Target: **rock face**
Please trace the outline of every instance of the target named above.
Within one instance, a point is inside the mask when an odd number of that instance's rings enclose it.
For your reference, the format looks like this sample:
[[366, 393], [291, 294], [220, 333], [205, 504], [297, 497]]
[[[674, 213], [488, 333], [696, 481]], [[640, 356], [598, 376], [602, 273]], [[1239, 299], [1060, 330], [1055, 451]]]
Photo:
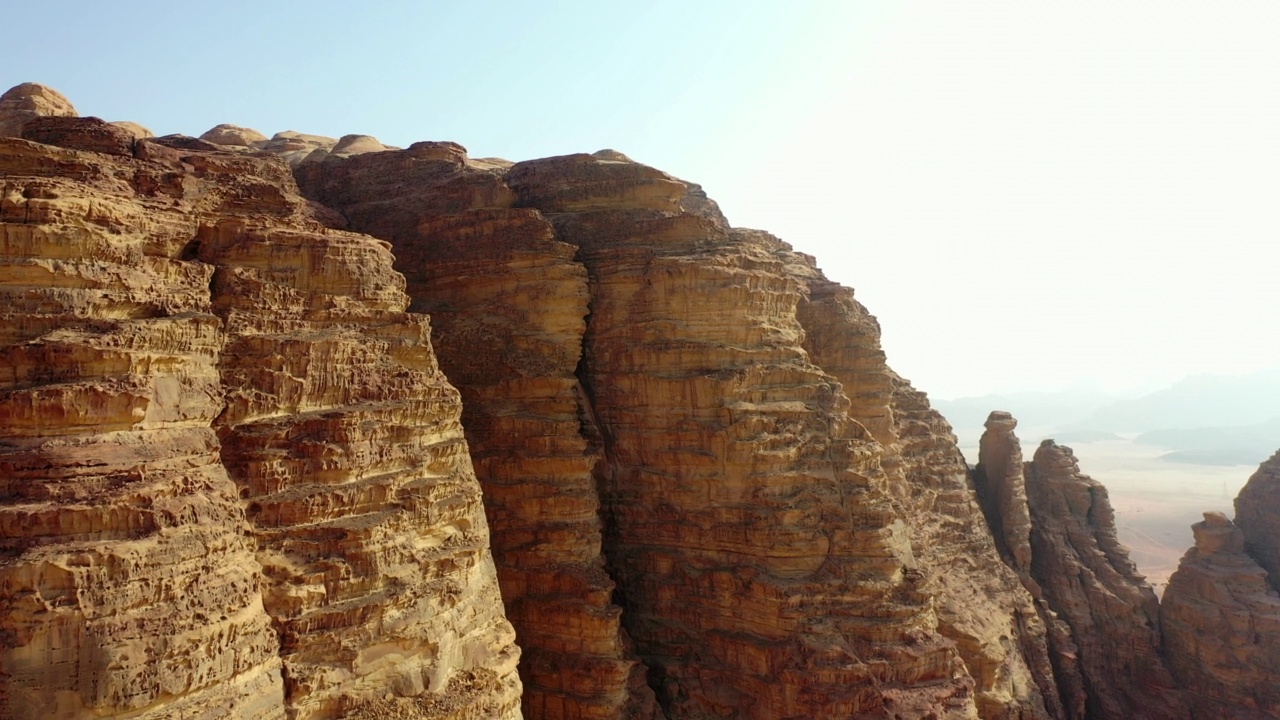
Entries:
[[906, 490], [907, 517], [912, 518], [912, 539], [929, 581], [926, 586], [935, 598], [941, 631], [956, 642], [980, 689], [978, 700], [981, 718], [1076, 718], [1063, 703], [1051, 660], [1049, 629], [1057, 620], [1037, 604], [1033, 590], [1000, 556], [968, 478], [967, 467], [948, 424], [909, 383], [894, 374], [892, 406]]
[[922, 591], [905, 526], [888, 496], [879, 443], [847, 413], [849, 402], [836, 380], [809, 362], [796, 313], [804, 285], [786, 269], [795, 259], [790, 249], [763, 233], [731, 231], [697, 189], [650, 168], [604, 153], [517, 163], [506, 174], [520, 206], [535, 207], [551, 220], [560, 239], [575, 246], [590, 278], [591, 304], [581, 374], [604, 440], [605, 465], [599, 473], [610, 563], [623, 598], [624, 617], [665, 711], [675, 717], [839, 717], [871, 715], [974, 717], [971, 682], [951, 643], [936, 633], [936, 617]]
[[515, 196], [497, 170], [469, 161], [460, 145], [422, 142], [406, 151], [311, 163], [298, 168], [298, 178], [310, 195], [341, 211], [353, 227], [391, 241], [416, 309], [431, 313], [440, 363], [464, 397], [463, 421], [493, 528], [493, 547], [505, 603], [523, 651], [524, 713], [527, 718], [636, 718], [653, 716], [657, 706], [620, 623], [621, 609], [611, 601], [615, 586], [605, 571], [595, 469], [602, 459], [599, 430], [575, 372], [581, 356], [588, 309], [587, 272], [574, 258], [575, 248], [556, 239], [551, 224], [536, 210], [514, 208]]
[[1162, 630], [1170, 667], [1182, 686], [1195, 689], [1188, 694], [1194, 718], [1227, 717], [1240, 720], [1257, 720], [1280, 717], [1280, 688], [1275, 679], [1280, 676], [1280, 596], [1267, 582], [1266, 573], [1245, 551], [1244, 533], [1221, 513], [1206, 512], [1204, 521], [1193, 526], [1196, 546], [1189, 550], [1172, 576], [1161, 603]]
[[[3, 563], [0, 567], [0, 622], [7, 631], [0, 646], [0, 714], [9, 718], [206, 717], [209, 708], [224, 708], [230, 717], [285, 718], [278, 640], [263, 607], [258, 564], [236, 488], [221, 463], [212, 421], [221, 412], [218, 361], [225, 340], [207, 290], [213, 268], [181, 259], [193, 225], [163, 207], [169, 198], [139, 196], [132, 160], [0, 138], [2, 263], [4, 377], [0, 398], [0, 465], [3, 469]], [[167, 169], [149, 166], [151, 180], [161, 183]]]
[[68, 99], [53, 89], [34, 83], [23, 83], [12, 88], [0, 96], [0, 137], [20, 137], [24, 126], [28, 121], [40, 117], [75, 117], [78, 113]]
[[1236, 523], [1243, 532], [1248, 553], [1267, 571], [1270, 585], [1280, 591], [1280, 450], [1263, 463], [1242, 489], [1235, 501]]
[[1105, 488], [1081, 473], [1070, 450], [1047, 441], [1026, 464], [1009, 414], [992, 413], [971, 475], [947, 422], [886, 363], [876, 319], [811, 259], [766, 232], [734, 228], [700, 188], [610, 151], [521, 162], [470, 159], [458, 144], [425, 142], [397, 151], [364, 134], [333, 138], [219, 126], [200, 137], [151, 138], [143, 127], [81, 117], [53, 90], [26, 84], [0, 97], [0, 223], [0, 716], [18, 718], [240, 719], [643, 720], [698, 718], [1168, 719], [1280, 717], [1280, 453], [1262, 466], [1238, 499], [1239, 526], [1210, 513], [1160, 606], [1118, 542]]
[[912, 543], [926, 591], [934, 597], [940, 633], [953, 640], [976, 684], [976, 705], [983, 718], [1064, 718], [1048, 657], [1044, 628], [1032, 599], [1015, 574], [1001, 563], [968, 484], [966, 465], [949, 426], [929, 405], [926, 397], [888, 369], [880, 343], [880, 329], [872, 315], [854, 299], [852, 290], [831, 282], [807, 266], [811, 261], [792, 264], [792, 272], [804, 278], [809, 290], [797, 312], [805, 333], [804, 347], [815, 362], [839, 379], [851, 401], [849, 412], [885, 447], [881, 462], [890, 480], [890, 491], [908, 519]]
[[517, 651], [499, 600], [479, 492], [461, 434], [459, 398], [434, 363], [425, 316], [411, 314], [387, 245], [366, 236], [325, 230], [280, 161], [174, 148], [130, 136], [127, 153], [114, 126], [91, 119], [41, 117], [24, 124], [26, 140], [0, 139], [4, 377], [0, 405], [0, 464], [3, 468], [4, 561], [0, 568], [0, 714], [16, 718], [331, 718], [370, 712], [413, 712], [412, 717], [518, 717]]
[[1087, 696], [1087, 718], [1187, 718], [1186, 703], [1160, 657], [1161, 643], [1158, 600], [1117, 540], [1113, 514], [1105, 487], [1082, 473], [1070, 449], [1046, 439], [1037, 450], [1033, 460], [1025, 466], [1026, 493], [1032, 521], [1031, 540], [1032, 563], [1031, 574], [1049, 605], [1069, 626]]

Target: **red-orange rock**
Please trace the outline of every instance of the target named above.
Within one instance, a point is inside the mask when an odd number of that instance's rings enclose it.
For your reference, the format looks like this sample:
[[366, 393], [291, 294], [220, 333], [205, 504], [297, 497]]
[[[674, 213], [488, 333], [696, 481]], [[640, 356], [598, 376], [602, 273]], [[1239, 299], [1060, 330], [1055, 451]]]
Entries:
[[353, 227], [391, 241], [416, 309], [431, 313], [437, 354], [446, 373], [463, 394], [466, 434], [484, 493], [504, 600], [523, 650], [524, 710], [526, 718], [641, 718], [655, 714], [654, 698], [620, 623], [621, 610], [612, 601], [614, 584], [605, 571], [594, 467], [600, 462], [600, 443], [587, 399], [576, 376], [588, 308], [587, 272], [573, 259], [575, 248], [555, 239], [551, 225], [536, 210], [512, 208], [516, 196], [504, 184], [500, 169], [469, 161], [460, 146], [417, 144], [410, 150], [304, 165], [296, 171], [307, 192], [342, 211]]
[[1280, 717], [1280, 688], [1275, 679], [1280, 676], [1280, 595], [1267, 583], [1266, 572], [1245, 553], [1244, 533], [1221, 513], [1205, 512], [1205, 520], [1192, 526], [1197, 544], [1187, 552], [1166, 588], [1161, 603], [1161, 622], [1168, 664], [1180, 683], [1191, 690], [1188, 694], [1194, 718], [1222, 717], [1237, 720], [1261, 720]]
[[1280, 450], [1260, 466], [1241, 490], [1235, 501], [1236, 523], [1244, 533], [1246, 548], [1250, 556], [1267, 571], [1270, 585], [1280, 591]]
[[0, 137], [21, 137], [23, 128], [28, 121], [38, 117], [75, 117], [77, 112], [68, 99], [60, 93], [46, 86], [35, 83], [22, 83], [10, 89], [0, 96]]
[[1071, 449], [1047, 440], [1039, 446], [1032, 461], [1025, 466], [1026, 492], [1032, 520], [1032, 574], [1050, 607], [1068, 624], [1087, 694], [1087, 717], [1119, 720], [1134, 717], [1179, 719], [1188, 717], [1187, 705], [1162, 660], [1158, 600], [1116, 538], [1114, 517], [1105, 486], [1081, 473]]
[[387, 245], [368, 236], [329, 231], [318, 221], [332, 216], [299, 197], [287, 165], [277, 160], [220, 153], [184, 141], [138, 140], [129, 154], [113, 139], [127, 131], [89, 118], [35, 118], [22, 131], [52, 144], [0, 138], [0, 290], [4, 295], [0, 408], [0, 462], [7, 487], [0, 510], [6, 556], [0, 571], [0, 703], [7, 718], [334, 718], [378, 709], [434, 718], [519, 717], [514, 634], [503, 616], [480, 497], [460, 429], [460, 399], [435, 365], [426, 317], [411, 313]]
[[809, 362], [796, 310], [805, 289], [788, 271], [778, 243], [761, 233], [731, 231], [694, 187], [611, 152], [516, 163], [506, 177], [521, 206], [536, 207], [554, 223], [558, 238], [574, 245], [590, 276], [591, 304], [581, 374], [605, 443], [600, 493], [609, 531], [605, 543], [624, 601], [624, 617], [666, 711], [674, 717], [856, 717], [872, 715], [976, 717], [970, 680], [951, 643], [941, 637], [912, 554], [907, 529], [888, 495], [878, 442], [846, 412], [850, 404], [836, 380]]

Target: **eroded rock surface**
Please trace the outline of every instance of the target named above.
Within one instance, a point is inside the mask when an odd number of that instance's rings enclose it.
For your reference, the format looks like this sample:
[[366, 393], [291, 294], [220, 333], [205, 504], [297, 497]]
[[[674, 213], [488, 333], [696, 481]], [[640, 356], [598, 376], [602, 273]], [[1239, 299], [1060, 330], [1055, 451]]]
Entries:
[[1259, 467], [1239, 493], [1235, 501], [1236, 523], [1243, 532], [1248, 553], [1267, 571], [1270, 585], [1280, 591], [1280, 452], [1278, 452]]
[[1160, 657], [1161, 642], [1158, 601], [1116, 537], [1114, 515], [1104, 485], [1081, 473], [1071, 449], [1046, 440], [1039, 446], [1032, 461], [1025, 466], [1026, 492], [1032, 519], [1032, 575], [1050, 606], [1069, 625], [1087, 697], [1087, 718], [1188, 718], [1186, 703]]
[[1280, 688], [1275, 679], [1280, 676], [1280, 597], [1267, 581], [1266, 573], [1245, 551], [1244, 533], [1221, 513], [1205, 512], [1205, 520], [1193, 526], [1196, 545], [1186, 553], [1160, 601], [1162, 629], [1169, 666], [1180, 683], [1191, 690], [1187, 694], [1195, 718], [1227, 717], [1239, 720], [1260, 720], [1280, 717]]
[[889, 478], [889, 490], [903, 509], [926, 592], [934, 597], [940, 632], [954, 641], [976, 685], [976, 703], [983, 718], [1064, 718], [1049, 661], [1044, 628], [1032, 599], [1014, 574], [1000, 562], [968, 485], [967, 470], [948, 423], [929, 406], [927, 398], [888, 368], [880, 343], [880, 328], [874, 317], [854, 298], [853, 291], [826, 279], [812, 267], [812, 259], [798, 255], [790, 270], [805, 281], [809, 291], [797, 310], [805, 335], [804, 346], [815, 363], [839, 379], [850, 400], [849, 414], [863, 424], [884, 447], [881, 464]]
[[849, 402], [834, 378], [809, 362], [796, 313], [804, 288], [787, 270], [779, 242], [763, 233], [731, 231], [695, 188], [650, 168], [606, 153], [516, 163], [506, 177], [521, 206], [536, 208], [551, 220], [560, 239], [575, 246], [590, 276], [591, 304], [581, 373], [604, 438], [601, 500], [609, 524], [606, 545], [624, 603], [624, 617], [664, 707], [672, 716], [817, 717], [880, 715], [974, 717], [971, 682], [951, 643], [940, 636], [913, 557], [906, 528], [888, 496], [879, 443], [847, 413]]
[[431, 313], [440, 363], [464, 397], [464, 423], [493, 531], [493, 547], [506, 606], [523, 650], [524, 711], [527, 718], [651, 718], [656, 710], [652, 691], [620, 625], [621, 609], [611, 601], [615, 585], [605, 572], [595, 468], [601, 460], [601, 444], [590, 407], [575, 372], [580, 359], [588, 309], [587, 271], [574, 259], [575, 247], [556, 240], [552, 226], [537, 210], [514, 208], [515, 198], [498, 169], [468, 160], [462, 147], [451, 143], [421, 143], [405, 151], [306, 164], [296, 172], [308, 194], [343, 212], [352, 227], [391, 241], [416, 309]]
[[809, 258], [766, 232], [733, 228], [702, 189], [610, 151], [517, 163], [470, 159], [456, 143], [418, 143], [401, 152], [363, 134], [334, 138], [220, 126], [199, 137], [150, 138], [143, 127], [79, 117], [60, 94], [29, 84], [0, 96], [0, 162], [0, 666], [0, 716], [19, 718], [505, 719], [755, 718], [1276, 718], [1280, 597], [1274, 590], [1280, 559], [1280, 455], [1262, 466], [1238, 499], [1239, 525], [1207, 515], [1161, 609], [1117, 540], [1105, 488], [1081, 473], [1069, 449], [1046, 442], [1026, 464], [1008, 413], [992, 413], [972, 478], [946, 421], [885, 362], [875, 318]]
[[0, 96], [0, 137], [21, 137], [23, 128], [27, 122], [38, 117], [75, 117], [78, 113], [69, 100], [60, 93], [46, 86], [35, 83], [22, 83], [10, 89]]
[[1007, 412], [992, 412], [985, 424], [986, 430], [980, 439], [979, 460], [973, 475], [978, 499], [1002, 553], [1013, 568], [1020, 572], [1029, 572], [1031, 564], [1031, 548], [1030, 544], [1031, 522], [1026, 496], [1023, 460], [1020, 443], [1013, 432], [1018, 422]]
[[24, 124], [23, 135], [43, 142], [0, 138], [5, 374], [0, 410], [5, 560], [0, 569], [0, 612], [8, 632], [0, 643], [0, 699], [7, 717], [334, 718], [388, 705], [406, 717], [501, 718], [520, 715], [514, 634], [503, 616], [480, 497], [461, 432], [459, 398], [435, 365], [426, 317], [405, 312], [404, 280], [392, 270], [389, 246], [366, 236], [325, 230], [283, 163], [143, 140], [115, 141], [126, 130], [89, 118], [38, 117]]
[[263, 606], [260, 569], [236, 488], [220, 462], [218, 440], [210, 425], [221, 409], [218, 363], [226, 340], [207, 291], [213, 268], [183, 257], [183, 249], [195, 229], [192, 220], [170, 210], [172, 196], [138, 192], [149, 181], [163, 187], [169, 169], [83, 151], [0, 137], [0, 321], [0, 525], [2, 529], [0, 576], [0, 716], [18, 719], [127, 717], [153, 719], [207, 717], [211, 707], [237, 718], [285, 718], [279, 642]]

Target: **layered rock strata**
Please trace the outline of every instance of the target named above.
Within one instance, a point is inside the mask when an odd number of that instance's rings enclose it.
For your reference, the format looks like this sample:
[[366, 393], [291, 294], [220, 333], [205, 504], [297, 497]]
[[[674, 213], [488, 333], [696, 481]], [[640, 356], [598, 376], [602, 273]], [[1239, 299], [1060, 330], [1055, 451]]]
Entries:
[[316, 219], [318, 210], [299, 197], [287, 167], [278, 161], [187, 149], [187, 140], [118, 142], [120, 128], [91, 119], [44, 118], [25, 121], [22, 132], [42, 143], [0, 138], [5, 306], [5, 385], [0, 407], [5, 476], [5, 562], [0, 568], [0, 609], [7, 632], [0, 646], [0, 695], [11, 717], [328, 718], [358, 713], [375, 704], [415, 718], [518, 718], [517, 652], [499, 600], [480, 497], [461, 432], [459, 398], [435, 365], [425, 317], [411, 313], [387, 246], [366, 236], [328, 231]]
[[581, 373], [604, 438], [605, 466], [600, 475], [610, 561], [624, 601], [624, 617], [664, 707], [674, 718], [736, 714], [741, 717], [975, 716], [970, 680], [951, 643], [939, 636], [903, 522], [891, 502], [876, 439], [848, 415], [849, 402], [836, 380], [809, 362], [796, 313], [804, 289], [777, 254], [778, 245], [760, 233], [732, 232], [696, 188], [609, 152], [518, 163], [506, 175], [520, 205], [536, 208], [551, 220], [560, 239], [575, 246], [590, 276], [591, 304]]
[[1204, 521], [1193, 525], [1196, 546], [1189, 550], [1172, 576], [1161, 601], [1160, 613], [1164, 643], [1170, 668], [1184, 688], [1194, 717], [1260, 720], [1280, 717], [1280, 687], [1275, 683], [1280, 674], [1280, 597], [1267, 581], [1266, 572], [1245, 551], [1245, 534], [1221, 513], [1206, 512]]
[[610, 718], [1277, 718], [1280, 626], [1280, 453], [1261, 467], [1237, 500], [1238, 524], [1207, 514], [1161, 608], [1118, 542], [1105, 489], [1081, 473], [1069, 450], [1048, 442], [1025, 464], [1009, 414], [993, 412], [971, 477], [945, 419], [886, 365], [875, 318], [806, 256], [765, 232], [733, 228], [701, 189], [609, 151], [519, 163], [471, 159], [454, 143], [421, 143], [399, 152], [361, 134], [334, 138], [220, 126], [202, 136], [152, 139], [142, 126], [78, 117], [65, 97], [30, 84], [0, 96], [1, 137], [0, 177], [0, 716], [19, 718], [517, 718]]
[[464, 397], [463, 421], [493, 529], [493, 549], [506, 606], [523, 650], [524, 710], [526, 718], [651, 718], [656, 710], [652, 691], [620, 625], [621, 609], [611, 601], [615, 586], [605, 571], [595, 469], [602, 453], [592, 411], [575, 373], [580, 359], [588, 309], [587, 272], [574, 258], [575, 248], [555, 239], [553, 228], [536, 209], [514, 209], [515, 196], [505, 184], [500, 165], [469, 160], [461, 147], [450, 143], [420, 143], [405, 151], [304, 165], [296, 172], [306, 192], [343, 212], [352, 227], [391, 241], [416, 309], [430, 313], [441, 365]]
[[789, 271], [804, 281], [808, 291], [798, 307], [798, 317], [805, 331], [804, 347], [814, 362], [839, 380], [850, 399], [849, 414], [865, 426], [884, 447], [881, 463], [889, 479], [889, 488], [909, 522], [912, 543], [927, 592], [934, 597], [940, 632], [954, 641], [976, 685], [976, 702], [982, 718], [1064, 718], [1048, 655], [1044, 627], [1030, 595], [994, 552], [991, 536], [975, 506], [965, 464], [948, 423], [928, 405], [927, 398], [886, 367], [877, 320], [855, 299], [852, 290], [830, 281], [813, 268], [812, 259], [795, 253]]
[[1038, 447], [1033, 460], [1025, 465], [1026, 493], [1032, 521], [1031, 540], [1031, 573], [1051, 608], [1068, 624], [1078, 653], [1077, 662], [1087, 696], [1087, 718], [1188, 718], [1185, 701], [1160, 657], [1161, 645], [1158, 601], [1115, 536], [1114, 514], [1104, 486], [1081, 472], [1071, 449], [1046, 440]]
[[215, 717], [270, 718], [286, 717], [278, 638], [263, 607], [259, 566], [236, 488], [220, 462], [218, 440], [210, 425], [222, 409], [218, 366], [225, 338], [207, 291], [213, 268], [182, 257], [195, 228], [191, 220], [168, 209], [170, 195], [145, 196], [137, 188], [150, 180], [172, 192], [167, 168], [10, 138], [0, 140], [0, 474], [0, 716], [17, 719], [126, 717], [147, 719]]
[[1003, 563], [970, 483], [968, 469], [948, 422], [928, 405], [927, 397], [893, 374], [892, 408], [907, 496], [904, 501], [912, 522], [912, 540], [929, 580], [927, 587], [935, 599], [942, 632], [955, 641], [981, 690], [978, 699], [982, 718], [1064, 718], [1079, 717], [1063, 700], [1053, 667], [1059, 653], [1051, 647], [1049, 631], [1057, 621], [1017, 572]]

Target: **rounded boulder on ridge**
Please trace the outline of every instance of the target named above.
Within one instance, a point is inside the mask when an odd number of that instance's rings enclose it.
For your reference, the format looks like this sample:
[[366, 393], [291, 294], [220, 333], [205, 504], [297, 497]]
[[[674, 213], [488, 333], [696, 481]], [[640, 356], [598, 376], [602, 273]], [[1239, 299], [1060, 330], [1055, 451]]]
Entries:
[[10, 89], [0, 96], [0, 137], [5, 136], [21, 137], [23, 126], [32, 119], [45, 116], [72, 117], [78, 116], [76, 109], [66, 97], [52, 88], [36, 83], [22, 83]]

